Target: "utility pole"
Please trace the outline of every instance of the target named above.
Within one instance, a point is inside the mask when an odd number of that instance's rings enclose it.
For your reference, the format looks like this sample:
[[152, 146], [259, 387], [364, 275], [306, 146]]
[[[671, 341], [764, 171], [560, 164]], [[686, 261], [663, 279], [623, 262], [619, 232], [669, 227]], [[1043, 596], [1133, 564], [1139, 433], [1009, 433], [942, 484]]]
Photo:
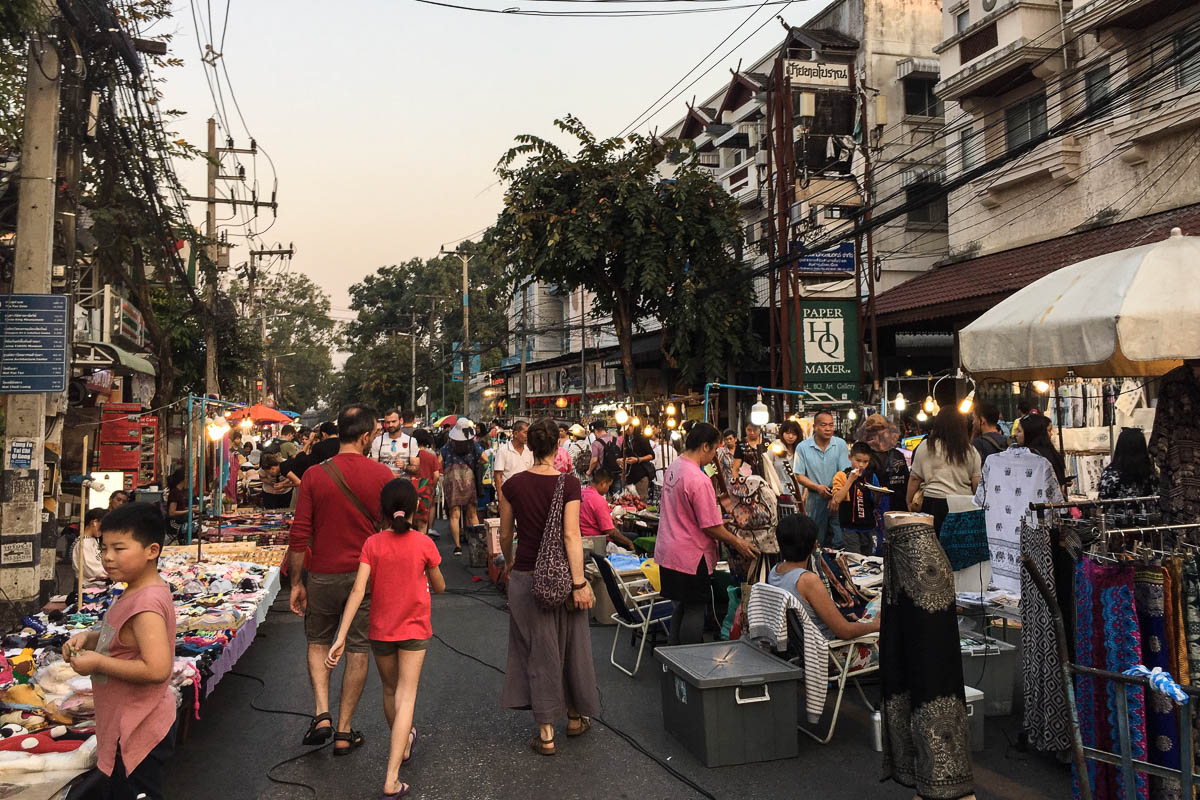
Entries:
[[[877, 395], [880, 388], [880, 350], [877, 331], [875, 308], [875, 269], [872, 231], [869, 227], [866, 233], [868, 306], [867, 313], [869, 318], [872, 353], [872, 369], [873, 389]], [[865, 88], [860, 88], [861, 125], [862, 129], [862, 150], [864, 158], [864, 202], [863, 223], [869, 222], [874, 201], [873, 192], [873, 175], [871, 153], [870, 131], [867, 115], [867, 97]]]
[[[430, 311], [428, 331], [429, 340], [428, 349], [431, 357], [432, 351], [433, 339], [435, 334], [436, 302], [439, 299], [439, 295], [427, 294], [417, 294], [413, 296], [417, 299], [428, 299], [430, 302]], [[428, 402], [431, 392], [431, 386], [427, 391], [426, 396]], [[443, 395], [444, 393], [444, 366], [440, 367], [443, 374]], [[415, 386], [415, 378], [416, 372], [414, 363], [413, 372]], [[427, 413], [430, 405], [427, 401], [426, 405]], [[414, 329], [415, 327], [415, 313], [414, 316]], [[439, 365], [440, 363], [440, 351], [439, 353]]]
[[[51, 288], [61, 71], [56, 39], [47, 31], [31, 31], [29, 44], [19, 183], [15, 261], [11, 291], [15, 294], [50, 294]], [[7, 394], [4, 406], [6, 418], [3, 459], [5, 496], [0, 505], [0, 585], [14, 602], [0, 614], [10, 624], [37, 607], [40, 589], [43, 485], [45, 462], [46, 416], [55, 394], [35, 393]], [[47, 13], [56, 14], [54, 3], [47, 2]], [[46, 549], [52, 568], [54, 551]], [[62, 322], [69, 329], [68, 318]]]
[[452, 251], [447, 251], [443, 248], [439, 252], [444, 255], [453, 255], [458, 257], [462, 263], [462, 299], [463, 321], [463, 341], [461, 347], [461, 353], [463, 360], [463, 408], [461, 413], [465, 416], [469, 416], [470, 374], [471, 353], [470, 349], [469, 315], [469, 281], [468, 264], [473, 255], [463, 253], [456, 249]]
[[260, 330], [263, 349], [263, 355], [259, 367], [259, 381], [261, 385], [261, 394], [258, 400], [262, 401], [266, 396], [267, 387], [266, 376], [267, 347], [268, 343], [267, 320], [265, 304], [258, 296], [258, 266], [256, 259], [268, 256], [286, 257], [290, 260], [295, 253], [294, 246], [290, 245], [286, 248], [251, 250], [248, 254], [250, 259], [247, 274], [248, 290], [251, 306], [251, 314], [255, 312], [256, 306], [260, 319]]
[[527, 356], [528, 299], [526, 295], [527, 284], [522, 290], [522, 297], [520, 349], [520, 416], [526, 417], [527, 392], [526, 378]]
[[206, 203], [206, 220], [207, 258], [210, 264], [209, 282], [207, 294], [208, 309], [205, 324], [206, 356], [206, 393], [211, 396], [220, 396], [217, 366], [216, 304], [219, 278], [217, 269], [220, 245], [217, 238], [216, 208], [218, 203], [233, 206], [251, 206], [257, 214], [258, 207], [268, 207], [275, 213], [278, 208], [273, 196], [271, 202], [259, 201], [253, 192], [250, 200], [218, 197], [216, 193], [217, 179], [245, 182], [245, 175], [220, 175], [220, 157], [225, 154], [240, 153], [253, 155], [257, 153], [256, 143], [252, 140], [249, 149], [234, 148], [232, 139], [227, 139], [227, 147], [218, 148], [216, 142], [216, 120], [210, 117], [207, 122], [207, 179], [205, 196], [185, 196], [186, 201]]
[[580, 414], [581, 420], [586, 412], [587, 389], [586, 358], [586, 328], [587, 313], [585, 307], [586, 302], [587, 290], [581, 287], [579, 290], [580, 294], [580, 326], [581, 346], [580, 350], [581, 380]]

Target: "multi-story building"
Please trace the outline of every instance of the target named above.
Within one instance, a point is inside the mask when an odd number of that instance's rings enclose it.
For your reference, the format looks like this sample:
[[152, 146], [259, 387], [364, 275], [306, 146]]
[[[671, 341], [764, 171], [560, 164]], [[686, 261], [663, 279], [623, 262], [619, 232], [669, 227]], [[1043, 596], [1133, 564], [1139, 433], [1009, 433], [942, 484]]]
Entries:
[[877, 305], [885, 362], [895, 372], [953, 366], [953, 334], [1004, 297], [1051, 271], [1086, 258], [1166, 237], [1173, 226], [1200, 234], [1200, 5], [1174, 0], [1096, 0], [1063, 4], [1056, 0], [945, 0], [937, 97], [947, 105], [941, 143], [946, 152], [948, 177], [973, 178], [949, 195], [948, 210], [950, 259], [930, 272], [881, 296]]

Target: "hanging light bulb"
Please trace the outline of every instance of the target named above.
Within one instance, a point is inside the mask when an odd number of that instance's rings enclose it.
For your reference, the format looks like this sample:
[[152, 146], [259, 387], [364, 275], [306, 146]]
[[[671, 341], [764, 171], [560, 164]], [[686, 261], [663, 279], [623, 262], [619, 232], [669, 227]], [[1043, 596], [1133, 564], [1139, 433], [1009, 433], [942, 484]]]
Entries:
[[851, 421], [855, 421], [858, 415], [854, 408], [851, 408], [847, 413], [847, 418]]
[[1037, 392], [1044, 394], [1049, 391], [1050, 385], [1048, 382], [1039, 380], [1034, 382], [1034, 387]]
[[671, 433], [671, 441], [679, 441], [682, 437], [679, 431], [676, 430]]
[[786, 452], [786, 448], [782, 441], [776, 439], [770, 446], [770, 451], [775, 457], [781, 456]]
[[673, 418], [669, 418], [666, 423], [666, 426], [670, 429], [676, 429], [678, 422]]
[[975, 395], [975, 391], [971, 389], [959, 405], [959, 410], [963, 415], [970, 413], [972, 409]]
[[757, 393], [757, 402], [751, 406], [750, 413], [750, 423], [761, 428], [769, 422], [769, 410], [762, 400], [762, 396], [761, 391]]
[[916, 417], [917, 421], [922, 422], [926, 422], [929, 418], [929, 417], [923, 408], [917, 413]]
[[898, 412], [903, 412], [906, 408], [906, 401], [902, 392], [898, 392], [893, 402], [894, 409]]
[[623, 426], [629, 422], [629, 413], [623, 408], [618, 408], [615, 413], [615, 420], [618, 425]]
[[666, 414], [669, 416], [675, 416], [677, 412], [676, 406], [672, 403], [667, 405], [666, 410]]
[[253, 426], [253, 421], [248, 415], [240, 421], [239, 426], [245, 431], [249, 431]]
[[635, 416], [629, 420], [630, 425], [635, 428], [640, 427], [641, 421], [639, 417]]
[[230, 431], [230, 426], [227, 420], [222, 416], [217, 416], [210, 420], [206, 427], [207, 433], [210, 439], [215, 442], [221, 440]]
[[931, 393], [926, 398], [923, 405], [923, 412], [927, 414], [931, 414], [935, 413], [936, 403]]
[[654, 434], [654, 428], [650, 425], [646, 425], [644, 429], [643, 428], [643, 433], [646, 438], [652, 438]]

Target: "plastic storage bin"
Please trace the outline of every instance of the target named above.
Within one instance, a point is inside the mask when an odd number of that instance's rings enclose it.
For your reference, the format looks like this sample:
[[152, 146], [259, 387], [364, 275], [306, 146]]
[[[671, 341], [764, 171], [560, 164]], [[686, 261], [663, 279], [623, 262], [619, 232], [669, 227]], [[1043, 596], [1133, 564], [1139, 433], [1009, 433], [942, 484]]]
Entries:
[[662, 664], [661, 693], [665, 728], [708, 768], [796, 757], [799, 753], [797, 723], [799, 682], [804, 672], [799, 668], [739, 640], [657, 648], [653, 654]]
[[968, 632], [960, 632], [960, 645], [964, 683], [981, 689], [985, 698], [984, 704], [986, 716], [1006, 716], [1012, 714], [1014, 678], [1016, 667], [1016, 648], [1012, 645], [996, 639]]
[[985, 694], [978, 689], [965, 685], [965, 694], [967, 707], [969, 730], [969, 744], [971, 752], [978, 752], [985, 749]]

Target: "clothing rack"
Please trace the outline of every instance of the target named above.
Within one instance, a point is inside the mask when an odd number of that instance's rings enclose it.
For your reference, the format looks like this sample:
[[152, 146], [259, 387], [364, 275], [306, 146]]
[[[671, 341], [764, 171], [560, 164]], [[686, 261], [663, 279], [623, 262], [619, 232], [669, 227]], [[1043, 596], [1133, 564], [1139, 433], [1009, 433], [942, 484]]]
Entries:
[[1030, 503], [1030, 509], [1040, 514], [1047, 510], [1074, 508], [1089, 508], [1130, 503], [1157, 501], [1161, 498], [1158, 494], [1150, 496], [1133, 497], [1099, 500], [1087, 500], [1071, 502], [1049, 503]]
[[1188, 755], [1185, 768], [1173, 769], [1132, 758], [1131, 729], [1127, 695], [1125, 691], [1115, 691], [1120, 752], [1107, 751], [1083, 745], [1074, 686], [1073, 675], [1083, 675], [1113, 682], [1141, 686], [1147, 693], [1155, 690], [1148, 678], [1108, 671], [1076, 664], [1070, 661], [1062, 612], [1059, 605], [1051, 595], [1045, 581], [1028, 556], [1022, 555], [1022, 566], [1030, 575], [1050, 611], [1054, 623], [1055, 637], [1063, 672], [1063, 684], [1069, 710], [1073, 759], [1081, 800], [1092, 800], [1093, 796], [1086, 765], [1088, 759], [1117, 766], [1121, 773], [1125, 800], [1136, 800], [1136, 772], [1177, 780], [1180, 784], [1182, 797], [1189, 798], [1193, 796], [1192, 786], [1200, 782], [1200, 774], [1193, 774], [1190, 755], [1192, 751], [1192, 719], [1200, 702], [1200, 689], [1193, 686], [1181, 686], [1191, 701], [1179, 708], [1179, 751]]

